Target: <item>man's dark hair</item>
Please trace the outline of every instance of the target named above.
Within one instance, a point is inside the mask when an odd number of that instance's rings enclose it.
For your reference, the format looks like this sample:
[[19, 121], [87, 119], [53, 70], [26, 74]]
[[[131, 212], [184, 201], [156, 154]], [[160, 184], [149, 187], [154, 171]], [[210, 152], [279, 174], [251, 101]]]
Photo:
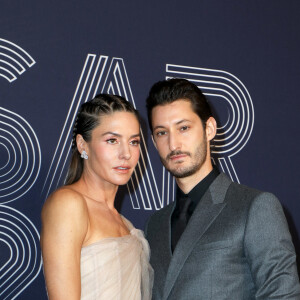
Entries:
[[154, 84], [150, 90], [146, 103], [149, 124], [151, 131], [153, 131], [152, 124], [152, 112], [153, 108], [159, 105], [164, 105], [169, 104], [177, 100], [182, 99], [190, 101], [193, 111], [198, 115], [202, 122], [204, 129], [206, 126], [206, 121], [212, 116], [212, 112], [206, 98], [198, 87], [194, 84], [187, 80], [175, 78], [171, 79], [160, 81]]

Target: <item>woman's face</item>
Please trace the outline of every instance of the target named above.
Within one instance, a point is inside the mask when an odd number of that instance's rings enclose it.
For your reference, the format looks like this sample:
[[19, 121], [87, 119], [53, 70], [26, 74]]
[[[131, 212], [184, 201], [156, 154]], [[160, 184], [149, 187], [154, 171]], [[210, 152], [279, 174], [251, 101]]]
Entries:
[[88, 155], [88, 160], [85, 160], [85, 172], [88, 172], [92, 177], [104, 183], [108, 183], [116, 185], [122, 185], [127, 183], [131, 176], [139, 158], [140, 148], [139, 149], [140, 139], [140, 126], [135, 114], [128, 112], [116, 112], [112, 114], [106, 115], [100, 117], [100, 124], [92, 131], [90, 143], [84, 143], [84, 149]]

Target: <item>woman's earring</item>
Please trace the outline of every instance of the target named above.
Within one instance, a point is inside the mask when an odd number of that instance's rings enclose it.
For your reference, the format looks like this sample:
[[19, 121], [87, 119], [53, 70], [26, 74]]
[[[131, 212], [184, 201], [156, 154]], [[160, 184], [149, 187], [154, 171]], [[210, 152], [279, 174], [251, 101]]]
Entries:
[[86, 160], [88, 159], [88, 156], [85, 150], [83, 150], [81, 154], [81, 158], [82, 158]]

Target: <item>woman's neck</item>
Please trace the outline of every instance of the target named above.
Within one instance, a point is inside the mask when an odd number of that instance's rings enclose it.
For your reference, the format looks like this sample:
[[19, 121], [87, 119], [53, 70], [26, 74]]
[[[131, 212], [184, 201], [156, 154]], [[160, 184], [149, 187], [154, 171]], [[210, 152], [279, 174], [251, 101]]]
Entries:
[[85, 196], [93, 200], [107, 205], [108, 208], [113, 209], [114, 209], [114, 204], [115, 198], [118, 188], [118, 186], [110, 183], [101, 181], [94, 178], [92, 178], [87, 174], [83, 173], [81, 177], [76, 183], [76, 187], [80, 193], [81, 193]]

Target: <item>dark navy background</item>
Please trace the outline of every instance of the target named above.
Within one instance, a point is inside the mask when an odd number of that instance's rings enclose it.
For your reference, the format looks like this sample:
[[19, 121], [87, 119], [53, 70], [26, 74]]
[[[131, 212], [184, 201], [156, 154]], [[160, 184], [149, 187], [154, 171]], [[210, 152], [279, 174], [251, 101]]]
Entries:
[[[298, 255], [300, 251], [299, 233], [300, 229], [299, 177], [300, 153], [299, 129], [300, 97], [300, 81], [300, 2], [296, 0], [248, 1], [235, 0], [185, 1], [53, 1], [49, 2], [31, 1], [2, 1], [0, 8], [0, 39], [12, 42], [28, 52], [36, 63], [11, 82], [0, 76], [0, 106], [23, 117], [30, 125], [36, 134], [41, 150], [41, 169], [33, 186], [19, 199], [5, 203], [6, 197], [0, 199], [5, 207], [0, 207], [0, 211], [14, 209], [28, 218], [36, 229], [40, 231], [40, 212], [45, 199], [42, 190], [84, 63], [88, 54], [103, 55], [123, 59], [135, 103], [143, 118], [143, 130], [158, 188], [162, 188], [162, 168], [150, 138], [150, 133], [146, 126], [145, 99], [149, 89], [153, 83], [166, 77], [166, 65], [171, 64], [225, 71], [234, 75], [244, 84], [252, 98], [255, 116], [253, 131], [245, 147], [231, 159], [241, 183], [274, 193], [280, 200], [286, 213]], [[36, 275], [31, 274], [19, 287], [15, 284], [7, 284], [19, 271], [12, 265], [10, 273], [4, 274], [8, 280], [5, 284], [9, 289], [0, 295], [0, 299], [47, 299], [42, 271], [36, 271]], [[155, 209], [133, 209], [126, 188], [122, 188], [119, 195], [118, 206], [123, 214], [138, 227], [143, 229], [146, 221]], [[0, 269], [8, 261], [10, 252], [7, 244], [3, 242], [1, 233], [10, 234], [3, 214], [0, 219]], [[0, 165], [5, 164], [8, 153], [0, 146]], [[38, 255], [35, 262], [39, 263], [40, 250], [36, 250]], [[18, 289], [23, 291], [17, 296]]]

